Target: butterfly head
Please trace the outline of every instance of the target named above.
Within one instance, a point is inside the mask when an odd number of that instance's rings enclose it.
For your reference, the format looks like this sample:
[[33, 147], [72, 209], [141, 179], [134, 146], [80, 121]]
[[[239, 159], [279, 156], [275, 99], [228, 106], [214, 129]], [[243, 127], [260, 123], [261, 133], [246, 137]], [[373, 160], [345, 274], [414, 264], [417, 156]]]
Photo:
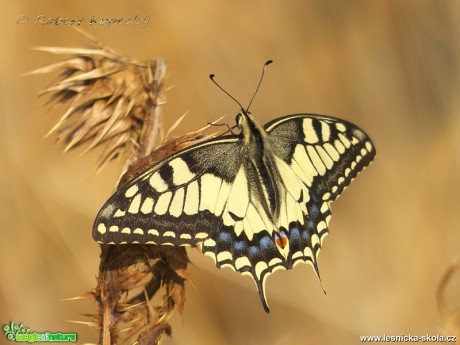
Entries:
[[249, 111], [245, 110], [242, 109], [236, 116], [235, 120], [236, 122], [236, 127], [240, 130], [240, 134], [244, 137], [248, 139], [253, 136], [254, 132], [256, 129], [261, 130], [257, 127], [260, 127], [255, 120], [253, 116]]
[[248, 120], [251, 119], [252, 121], [253, 117], [251, 113], [247, 111], [242, 109], [235, 117], [236, 125], [240, 130], [246, 126], [248, 125]]

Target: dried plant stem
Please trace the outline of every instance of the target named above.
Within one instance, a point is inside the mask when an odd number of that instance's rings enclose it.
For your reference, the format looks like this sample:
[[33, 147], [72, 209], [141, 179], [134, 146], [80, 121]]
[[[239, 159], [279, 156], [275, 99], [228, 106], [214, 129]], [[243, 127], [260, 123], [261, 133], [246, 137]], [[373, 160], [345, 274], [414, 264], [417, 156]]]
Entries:
[[[120, 325], [125, 326], [132, 321], [130, 334], [135, 334], [142, 330], [137, 339], [149, 339], [148, 344], [155, 344], [160, 340], [163, 333], [170, 334], [171, 329], [167, 322], [176, 305], [180, 311], [183, 307], [184, 295], [183, 285], [185, 272], [188, 261], [184, 248], [165, 248], [161, 246], [118, 246], [102, 245], [101, 264], [95, 296], [99, 304], [99, 325], [101, 330], [99, 344], [117, 344], [121, 330]], [[150, 306], [149, 299], [160, 289], [163, 284], [166, 289], [162, 305], [155, 307]], [[152, 273], [152, 277], [144, 286], [144, 291], [133, 297], [128, 297], [127, 292], [131, 290], [133, 286], [138, 284]]]
[[147, 72], [145, 78], [148, 78], [145, 84], [151, 86], [148, 91], [149, 99], [151, 104], [146, 117], [145, 117], [138, 148], [135, 154], [128, 158], [125, 164], [123, 171], [126, 171], [129, 165], [138, 160], [147, 156], [153, 152], [162, 126], [161, 111], [161, 107], [163, 100], [162, 94], [163, 92], [163, 82], [166, 71], [166, 64], [164, 60], [159, 59], [147, 62]]
[[[100, 272], [96, 289], [99, 306], [100, 338], [100, 343], [104, 345], [116, 344], [120, 332], [118, 325], [126, 316], [124, 312], [120, 310], [122, 295], [127, 292], [140, 281], [122, 287], [125, 278], [129, 281], [136, 280], [136, 273], [135, 269], [128, 272], [125, 269], [139, 261], [144, 261], [148, 264], [165, 258], [155, 256], [164, 250], [152, 251], [140, 246], [119, 246], [101, 245], [101, 255]], [[144, 120], [137, 150], [126, 161], [124, 171], [132, 163], [151, 154], [157, 142], [161, 126], [161, 107], [164, 89], [163, 82], [166, 70], [166, 63], [162, 60], [155, 60], [147, 63], [147, 71], [144, 75], [148, 97], [148, 111]], [[162, 325], [153, 337], [149, 337], [149, 343], [156, 343], [161, 337], [161, 332], [168, 332], [169, 328]], [[165, 308], [156, 320], [149, 320], [148, 325], [153, 326], [159, 326], [158, 321], [171, 312], [170, 308]], [[153, 274], [151, 281], [162, 282], [165, 278], [164, 274], [157, 275]], [[162, 284], [154, 284], [154, 291], [150, 291], [153, 296]], [[143, 332], [138, 338], [146, 338]], [[147, 297], [142, 301], [148, 303]]]
[[[97, 164], [97, 170], [101, 169], [110, 161], [118, 157], [126, 157], [118, 186], [123, 185], [146, 168], [177, 151], [215, 135], [205, 133], [207, 128], [172, 138], [160, 143], [159, 137], [162, 132], [162, 120], [161, 107], [164, 102], [166, 64], [163, 60], [139, 61], [100, 44], [94, 37], [89, 37], [97, 47], [91, 49], [48, 47], [37, 48], [50, 53], [71, 55], [69, 59], [35, 70], [32, 74], [59, 72], [58, 77], [41, 93], [50, 95], [50, 104], [66, 106], [66, 110], [50, 133], [55, 133], [58, 142], [65, 145], [65, 151], [86, 145], [84, 153], [100, 145], [105, 147]], [[168, 321], [175, 309], [182, 313], [185, 301], [184, 282], [188, 279], [187, 270], [188, 259], [184, 247], [127, 244], [118, 246], [102, 244], [96, 289], [81, 295], [79, 299], [91, 297], [97, 301], [98, 309], [91, 322], [85, 323], [99, 328], [99, 344], [105, 345], [126, 344], [157, 344], [163, 335], [172, 333]], [[153, 307], [152, 298], [164, 289], [161, 302]], [[178, 119], [167, 133], [177, 126], [182, 119]]]

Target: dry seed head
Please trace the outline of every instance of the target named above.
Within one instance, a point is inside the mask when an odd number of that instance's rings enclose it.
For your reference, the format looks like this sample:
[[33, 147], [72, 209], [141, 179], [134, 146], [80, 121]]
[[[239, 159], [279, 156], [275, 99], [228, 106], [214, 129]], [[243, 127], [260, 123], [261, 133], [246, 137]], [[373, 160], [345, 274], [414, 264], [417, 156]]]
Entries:
[[36, 49], [55, 54], [71, 55], [68, 59], [33, 71], [28, 74], [58, 73], [58, 77], [40, 94], [49, 96], [49, 104], [54, 105], [63, 105], [64, 113], [48, 134], [55, 133], [57, 142], [63, 144], [65, 151], [87, 144], [84, 153], [98, 146], [105, 146], [97, 163], [96, 171], [100, 170], [110, 161], [118, 157], [137, 152], [143, 140], [156, 141], [160, 128], [149, 129], [149, 133], [145, 133], [144, 124], [148, 116], [156, 116], [156, 125], [161, 126], [158, 110], [159, 105], [164, 103], [163, 94], [163, 82], [165, 71], [165, 64], [163, 60], [145, 61], [141, 62], [99, 45], [92, 49], [74, 48], [40, 47]]

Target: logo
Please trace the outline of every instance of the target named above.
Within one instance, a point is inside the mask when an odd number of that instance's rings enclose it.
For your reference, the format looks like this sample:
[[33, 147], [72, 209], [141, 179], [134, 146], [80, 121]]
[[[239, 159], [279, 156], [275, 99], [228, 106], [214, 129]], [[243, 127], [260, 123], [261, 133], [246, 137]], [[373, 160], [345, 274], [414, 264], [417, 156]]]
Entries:
[[77, 333], [64, 333], [58, 332], [54, 333], [48, 332], [31, 332], [29, 328], [26, 327], [21, 323], [18, 325], [11, 321], [11, 323], [3, 325], [3, 330], [7, 339], [11, 341], [32, 343], [35, 342], [77, 342]]

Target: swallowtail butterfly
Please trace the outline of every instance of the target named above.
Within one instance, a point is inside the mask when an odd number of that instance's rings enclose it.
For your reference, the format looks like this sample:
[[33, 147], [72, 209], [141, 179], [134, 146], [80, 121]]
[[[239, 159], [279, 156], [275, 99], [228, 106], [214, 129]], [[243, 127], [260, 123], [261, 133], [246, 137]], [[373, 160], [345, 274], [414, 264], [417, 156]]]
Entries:
[[242, 109], [235, 119], [240, 133], [227, 135], [205, 141], [177, 152], [151, 166], [116, 191], [100, 210], [93, 227], [93, 237], [97, 242], [107, 244], [149, 244], [183, 246], [200, 245], [203, 253], [212, 257], [218, 268], [228, 267], [254, 278], [264, 309], [268, 312], [264, 286], [267, 277], [277, 269], [290, 269], [299, 263], [310, 263], [319, 277], [317, 258], [324, 238], [328, 232], [328, 224], [331, 217], [330, 205], [352, 181], [357, 174], [373, 160], [375, 149], [371, 139], [358, 127], [344, 120], [322, 115], [302, 114], [283, 116], [261, 126], [247, 109]]

